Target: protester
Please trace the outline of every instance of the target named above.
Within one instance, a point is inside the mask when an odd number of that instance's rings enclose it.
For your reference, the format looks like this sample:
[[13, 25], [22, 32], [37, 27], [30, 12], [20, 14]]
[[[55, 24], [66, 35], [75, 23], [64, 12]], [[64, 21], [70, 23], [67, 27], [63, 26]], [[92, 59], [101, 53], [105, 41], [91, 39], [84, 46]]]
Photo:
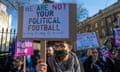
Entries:
[[107, 47], [106, 47], [104, 44], [102, 48], [100, 48], [100, 54], [104, 64], [106, 72], [114, 72], [114, 60], [113, 49], [111, 49]]
[[34, 70], [36, 70], [36, 66], [38, 62], [38, 60], [39, 60], [41, 55], [40, 54], [40, 50], [36, 49], [35, 48], [34, 53], [35, 54], [31, 55], [31, 65]]
[[114, 62], [114, 72], [120, 72], [120, 47], [117, 47], [117, 55]]
[[52, 46], [48, 46], [47, 49], [47, 57], [53, 56], [54, 54], [54, 50]]
[[31, 60], [31, 56], [27, 56], [26, 61], [26, 72], [35, 72], [35, 66], [34, 68], [32, 63], [33, 63]]
[[111, 51], [107, 51], [109, 52], [106, 52], [104, 56], [106, 57], [106, 61], [104, 61], [106, 68], [106, 72], [114, 72], [114, 57]]
[[86, 54], [85, 50], [82, 50], [80, 51], [78, 57], [79, 55], [79, 60], [82, 62], [84, 62], [87, 57]]
[[50, 72], [81, 72], [80, 65], [79, 61], [76, 55], [72, 52], [71, 53], [72, 48], [72, 44], [68, 43], [70, 42], [61, 41], [57, 41], [57, 43], [56, 41], [54, 45], [55, 49], [54, 47], [55, 53], [55, 55], [48, 58], [47, 59], [47, 64], [42, 61], [38, 64], [37, 63], [36, 70], [38, 72], [47, 72], [45, 71]]
[[84, 71], [87, 72], [105, 72], [104, 64], [99, 57], [99, 55], [97, 49], [88, 49], [87, 56], [88, 54], [88, 57], [83, 64], [84, 66]]
[[14, 58], [9, 72], [23, 72], [23, 60], [20, 58]]

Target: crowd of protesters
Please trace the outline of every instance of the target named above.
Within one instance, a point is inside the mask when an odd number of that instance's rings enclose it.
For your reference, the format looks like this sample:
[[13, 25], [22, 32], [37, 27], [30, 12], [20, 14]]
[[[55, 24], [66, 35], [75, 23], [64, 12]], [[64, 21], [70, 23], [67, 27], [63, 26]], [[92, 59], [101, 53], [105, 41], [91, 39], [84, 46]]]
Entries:
[[[67, 60], [65, 61], [63, 61], [65, 57], [66, 55], [67, 57], [67, 54], [69, 55], [72, 51], [72, 47], [70, 48], [68, 43], [68, 51], [69, 49], [68, 54], [67, 52], [66, 54], [64, 50], [64, 52], [61, 49], [61, 48], [65, 48], [64, 47], [64, 43], [63, 43], [63, 47], [62, 46], [61, 44], [59, 44], [60, 46], [56, 46], [54, 47], [53, 45], [53, 49], [50, 50], [55, 50], [54, 51], [54, 55], [53, 52], [53, 51], [50, 52], [53, 54], [47, 53], [49, 54], [53, 57], [56, 57], [51, 60], [48, 59], [48, 62], [50, 61], [50, 63], [48, 63], [47, 64], [43, 62], [38, 64], [36, 67], [37, 67], [37, 71], [44, 72], [44, 71], [51, 72], [120, 72], [120, 47], [113, 48], [111, 49], [104, 46], [102, 50], [102, 48], [91, 48], [84, 50], [87, 52], [82, 53], [82, 55], [79, 60], [79, 65], [78, 62], [74, 62], [79, 59], [78, 58], [77, 56], [77, 59], [75, 53], [72, 58], [74, 59], [74, 58], [77, 60], [73, 60], [72, 63]], [[60, 51], [61, 52], [57, 53], [57, 50], [59, 51], [60, 49]], [[58, 59], [56, 58], [61, 59], [57, 61], [56, 59]], [[64, 66], [64, 62], [66, 65], [66, 66]], [[51, 68], [50, 70], [47, 68]], [[68, 68], [72, 68], [73, 69], [70, 69]], [[63, 55], [58, 55], [61, 54]], [[67, 61], [67, 65], [66, 62], [66, 61]], [[70, 65], [71, 67], [68, 66]], [[77, 70], [74, 69], [79, 69]], [[63, 52], [63, 53], [63, 54], [61, 53]], [[52, 61], [53, 59], [53, 63]], [[73, 67], [72, 66], [73, 64]]]
[[[105, 46], [102, 48], [91, 48], [83, 50], [81, 50], [80, 54], [82, 55], [79, 57], [72, 51], [73, 47], [71, 43], [66, 41], [54, 41], [53, 44], [48, 44], [47, 47], [46, 52], [47, 62], [44, 62], [43, 59], [40, 58], [40, 52], [38, 50], [34, 51], [34, 55], [31, 56], [29, 60], [26, 60], [26, 72], [120, 72], [120, 47], [110, 48], [112, 49], [110, 49]], [[25, 72], [24, 71], [23, 67], [24, 63], [23, 58], [21, 57], [15, 58], [17, 57], [12, 57], [14, 58], [11, 58], [10, 62], [6, 69], [8, 69], [8, 70], [2, 72]], [[3, 71], [0, 71], [1, 72]]]
[[84, 72], [120, 72], [120, 47], [117, 47], [113, 49], [108, 49], [108, 48], [102, 51], [102, 50], [98, 48], [99, 49], [95, 48], [87, 49], [84, 55], [83, 57], [82, 55], [82, 58], [85, 57], [84, 60], [81, 60], [81, 57], [80, 59], [82, 62], [84, 70]]

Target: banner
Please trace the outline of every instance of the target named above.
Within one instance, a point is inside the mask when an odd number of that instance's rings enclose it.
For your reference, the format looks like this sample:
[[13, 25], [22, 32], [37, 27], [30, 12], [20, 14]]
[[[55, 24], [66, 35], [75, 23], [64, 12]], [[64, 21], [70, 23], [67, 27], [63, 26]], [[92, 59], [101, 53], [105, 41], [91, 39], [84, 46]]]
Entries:
[[99, 43], [95, 32], [91, 32], [87, 33], [77, 34], [77, 48], [80, 49], [94, 48], [98, 48], [99, 47]]
[[33, 41], [27, 40], [18, 40], [17, 39], [16, 44], [15, 48], [16, 46], [15, 51], [15, 56], [26, 56], [33, 55]]
[[120, 28], [115, 28], [114, 31], [114, 45], [116, 46], [120, 46]]

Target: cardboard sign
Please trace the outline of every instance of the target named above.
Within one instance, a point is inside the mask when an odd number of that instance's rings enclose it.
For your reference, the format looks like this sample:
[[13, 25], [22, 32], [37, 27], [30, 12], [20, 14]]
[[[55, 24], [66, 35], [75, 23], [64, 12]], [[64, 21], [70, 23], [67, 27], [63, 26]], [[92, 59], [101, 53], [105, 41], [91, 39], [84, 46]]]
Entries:
[[80, 49], [94, 48], [95, 48], [99, 47], [99, 43], [95, 32], [91, 32], [87, 33], [77, 34], [77, 48]]
[[17, 40], [16, 42], [15, 55], [16, 56], [26, 56], [33, 55], [33, 42], [29, 40]]
[[55, 39], [59, 40], [64, 39], [69, 39], [74, 38], [75, 41], [76, 33], [76, 27], [75, 29], [77, 21], [76, 20], [77, 16], [76, 18], [76, 6], [75, 4], [61, 3], [53, 3], [49, 4], [45, 3], [47, 4], [42, 4], [26, 6], [19, 8], [19, 17], [18, 34], [18, 39], [30, 39], [28, 40], [32, 39], [35, 40], [42, 39], [46, 40], [50, 39], [55, 40]]

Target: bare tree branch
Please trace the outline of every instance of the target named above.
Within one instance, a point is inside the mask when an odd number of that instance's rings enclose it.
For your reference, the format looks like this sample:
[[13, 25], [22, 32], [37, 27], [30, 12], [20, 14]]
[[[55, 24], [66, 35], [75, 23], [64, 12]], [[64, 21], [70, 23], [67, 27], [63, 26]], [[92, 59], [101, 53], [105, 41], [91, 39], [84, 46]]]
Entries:
[[53, 3], [53, 1], [49, 0], [44, 0], [43, 3]]

